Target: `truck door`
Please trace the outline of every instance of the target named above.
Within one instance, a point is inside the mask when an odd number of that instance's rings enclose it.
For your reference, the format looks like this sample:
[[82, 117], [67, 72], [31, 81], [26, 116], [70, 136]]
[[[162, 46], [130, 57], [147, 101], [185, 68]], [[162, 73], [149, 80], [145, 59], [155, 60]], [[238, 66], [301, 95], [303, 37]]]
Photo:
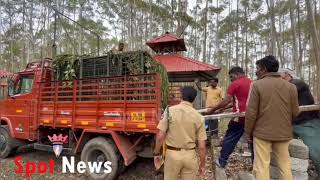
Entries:
[[33, 125], [33, 118], [35, 110], [36, 104], [33, 100], [35, 99], [33, 93], [33, 87], [35, 83], [34, 80], [34, 74], [20, 74], [17, 78], [14, 84], [13, 92], [9, 92], [9, 96], [6, 102], [5, 107], [7, 115], [11, 122], [14, 133], [17, 138], [26, 139], [30, 139], [30, 129]]

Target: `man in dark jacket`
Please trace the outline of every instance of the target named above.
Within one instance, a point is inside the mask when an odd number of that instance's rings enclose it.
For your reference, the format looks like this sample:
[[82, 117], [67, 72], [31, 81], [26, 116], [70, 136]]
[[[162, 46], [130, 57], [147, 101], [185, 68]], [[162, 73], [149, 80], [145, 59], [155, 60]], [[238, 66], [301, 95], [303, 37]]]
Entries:
[[246, 116], [245, 131], [247, 136], [253, 139], [255, 159], [254, 157], [253, 174], [257, 180], [270, 180], [270, 166], [271, 152], [273, 152], [276, 161], [277, 161], [279, 169], [279, 180], [292, 180], [291, 166], [289, 153], [288, 149], [289, 143], [292, 138], [292, 122], [297, 116], [299, 112], [299, 108], [297, 91], [294, 85], [282, 79], [279, 73], [277, 73], [279, 67], [279, 63], [274, 56], [267, 56], [256, 62], [258, 80], [252, 84], [248, 105], [246, 111]]

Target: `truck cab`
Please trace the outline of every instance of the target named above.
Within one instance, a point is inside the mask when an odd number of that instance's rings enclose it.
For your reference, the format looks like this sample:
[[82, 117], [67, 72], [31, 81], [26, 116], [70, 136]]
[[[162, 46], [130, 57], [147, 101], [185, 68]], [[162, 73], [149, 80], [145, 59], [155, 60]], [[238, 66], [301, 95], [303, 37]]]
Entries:
[[[33, 141], [37, 138], [35, 130], [37, 129], [36, 121], [35, 121], [37, 109], [37, 100], [39, 92], [39, 85], [41, 81], [41, 66], [39, 62], [34, 62], [28, 64], [25, 70], [16, 74], [13, 79], [8, 79], [7, 87], [3, 86], [3, 91], [7, 90], [7, 96], [3, 98], [0, 102], [0, 112], [1, 118], [0, 125], [6, 125], [12, 137], [17, 139]], [[49, 67], [50, 59], [46, 59], [42, 61], [45, 65]]]

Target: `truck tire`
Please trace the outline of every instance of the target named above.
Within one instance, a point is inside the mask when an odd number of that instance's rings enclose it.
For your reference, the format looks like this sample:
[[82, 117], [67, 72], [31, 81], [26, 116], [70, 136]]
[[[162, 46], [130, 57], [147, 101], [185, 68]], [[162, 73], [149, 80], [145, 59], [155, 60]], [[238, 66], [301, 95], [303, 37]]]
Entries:
[[0, 126], [0, 158], [5, 158], [12, 154], [14, 151], [16, 147], [14, 147], [15, 138], [14, 140], [10, 135], [6, 126], [2, 126], [1, 128]]
[[90, 173], [89, 169], [87, 169], [86, 173], [89, 179], [96, 180], [113, 180], [117, 178], [119, 167], [119, 158], [118, 151], [112, 140], [102, 137], [96, 137], [86, 143], [81, 153], [81, 160], [87, 163], [88, 162], [103, 162], [110, 161], [112, 170], [111, 173], [105, 173], [103, 172], [103, 168], [100, 170], [101, 173]]

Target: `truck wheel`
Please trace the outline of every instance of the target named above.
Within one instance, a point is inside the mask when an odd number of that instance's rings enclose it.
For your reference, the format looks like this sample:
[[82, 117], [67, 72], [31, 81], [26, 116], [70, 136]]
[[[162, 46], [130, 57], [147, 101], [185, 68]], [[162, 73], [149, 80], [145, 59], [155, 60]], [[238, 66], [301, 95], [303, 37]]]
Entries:
[[[90, 163], [97, 162], [102, 162], [102, 167], [99, 172], [94, 173], [90, 173], [88, 167], [86, 173], [89, 178], [89, 179], [98, 180], [113, 180], [117, 177], [119, 164], [118, 165], [119, 160], [118, 151], [112, 140], [104, 138], [105, 137], [97, 137], [87, 142], [84, 147], [81, 153], [81, 160], [85, 162], [92, 162]], [[103, 165], [105, 161], [110, 161], [112, 170], [111, 173], [104, 173], [105, 169]]]
[[8, 157], [14, 150], [16, 148], [14, 147], [13, 146], [14, 139], [9, 135], [7, 128], [3, 127], [0, 127], [0, 158], [4, 158]]

